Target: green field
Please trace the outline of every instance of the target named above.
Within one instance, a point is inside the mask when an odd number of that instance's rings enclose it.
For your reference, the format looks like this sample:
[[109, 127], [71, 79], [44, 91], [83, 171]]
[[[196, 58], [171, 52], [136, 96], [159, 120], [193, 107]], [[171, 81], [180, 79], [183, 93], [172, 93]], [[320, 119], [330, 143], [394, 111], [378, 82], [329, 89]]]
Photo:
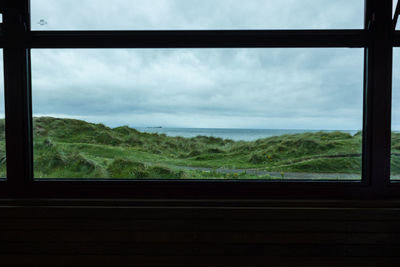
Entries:
[[[192, 138], [170, 137], [163, 134], [143, 133], [128, 127], [109, 128], [102, 124], [94, 124], [79, 120], [42, 117], [34, 119], [34, 166], [36, 178], [129, 178], [142, 179], [151, 178], [174, 179], [207, 179], [211, 178], [230, 179], [285, 179], [296, 173], [300, 175], [308, 174], [317, 179], [319, 174], [331, 174], [338, 179], [345, 174], [359, 175], [361, 168], [361, 133], [353, 135], [341, 132], [321, 132], [285, 135], [256, 140], [251, 142], [235, 141], [212, 137], [200, 136]], [[5, 176], [5, 165], [4, 120], [0, 120], [0, 176]], [[400, 152], [400, 134], [393, 134], [393, 153]], [[393, 173], [400, 174], [400, 160], [396, 155], [392, 163]]]

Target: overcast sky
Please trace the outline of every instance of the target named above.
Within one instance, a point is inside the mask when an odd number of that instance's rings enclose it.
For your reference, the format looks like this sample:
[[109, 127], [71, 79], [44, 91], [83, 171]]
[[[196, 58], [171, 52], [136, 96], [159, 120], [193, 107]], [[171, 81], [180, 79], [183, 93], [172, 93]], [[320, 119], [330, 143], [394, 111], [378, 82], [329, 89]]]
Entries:
[[[111, 126], [125, 125], [136, 126], [244, 128], [323, 129], [362, 129], [363, 50], [343, 48], [337, 49], [129, 49], [93, 50], [32, 50], [33, 97], [34, 116], [48, 115], [83, 119], [94, 122], [101, 122]], [[33, 30], [190, 29], [320, 29], [361, 28], [363, 19], [363, 0], [253, 0], [249, 1], [237, 0], [114, 0], [32, 0], [32, 26]], [[400, 81], [395, 78], [394, 83], [400, 85]], [[400, 117], [396, 125], [400, 128]]]
[[362, 49], [148, 49], [138, 50], [32, 50], [33, 98], [34, 115], [46, 115], [82, 118], [90, 121], [103, 122], [112, 126], [126, 124], [134, 126], [253, 128], [361, 129], [362, 105]]
[[[52, 29], [64, 30], [77, 29], [85, 30], [102, 29], [178, 29], [241, 29], [246, 28], [267, 29], [285, 29], [292, 28], [296, 29], [307, 28], [311, 29], [346, 28], [363, 28], [364, 0], [237, 0], [31, 0], [32, 16], [32, 29]], [[48, 23], [44, 25], [37, 23], [42, 19]]]

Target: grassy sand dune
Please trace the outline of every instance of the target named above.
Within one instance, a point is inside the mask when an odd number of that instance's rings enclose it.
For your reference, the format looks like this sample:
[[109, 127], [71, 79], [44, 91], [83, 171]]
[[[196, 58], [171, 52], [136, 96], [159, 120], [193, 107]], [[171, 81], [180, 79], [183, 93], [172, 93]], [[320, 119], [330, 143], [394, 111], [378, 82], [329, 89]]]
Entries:
[[[65, 178], [155, 178], [172, 179], [193, 178], [260, 179], [274, 179], [267, 172], [282, 173], [282, 177], [286, 173], [339, 173], [356, 174], [361, 172], [361, 134], [352, 135], [341, 132], [321, 132], [285, 135], [256, 140], [251, 142], [236, 141], [212, 137], [200, 136], [192, 138], [170, 137], [163, 134], [143, 133], [126, 126], [114, 128], [110, 128], [102, 124], [94, 124], [79, 120], [44, 117], [34, 118], [34, 153], [35, 175], [38, 178], [60, 177]], [[4, 121], [0, 121], [0, 155], [4, 155]], [[263, 171], [261, 175], [256, 172], [228, 172], [215, 171], [220, 168], [225, 169], [258, 170]], [[395, 152], [400, 152], [400, 135], [395, 133], [393, 147]], [[400, 161], [395, 157], [393, 164], [395, 172], [400, 173]], [[0, 171], [5, 173], [5, 159], [0, 159]], [[196, 167], [204, 169], [190, 168]]]

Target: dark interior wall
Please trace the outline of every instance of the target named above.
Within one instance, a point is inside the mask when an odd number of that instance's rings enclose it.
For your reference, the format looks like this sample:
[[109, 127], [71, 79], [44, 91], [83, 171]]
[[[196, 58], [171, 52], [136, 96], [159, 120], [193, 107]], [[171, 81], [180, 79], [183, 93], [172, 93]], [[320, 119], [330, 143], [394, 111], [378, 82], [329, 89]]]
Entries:
[[[157, 201], [145, 202], [120, 201], [56, 200], [46, 201], [30, 200], [22, 201], [0, 200], [0, 266], [277, 266], [400, 266], [400, 201], [277, 201], [265, 202], [203, 201], [193, 202], [187, 201], [174, 202]], [[327, 45], [368, 47], [368, 85], [366, 141], [369, 145], [365, 153], [368, 178], [373, 178], [364, 185], [370, 186], [372, 193], [385, 187], [387, 183], [382, 177], [389, 179], [390, 147], [390, 75], [392, 37], [399, 46], [400, 38], [398, 34], [391, 36], [391, 22], [389, 1], [368, 1], [370, 8], [366, 22], [372, 25], [369, 32], [341, 34], [324, 36], [321, 32], [316, 35], [304, 32], [292, 32], [282, 39], [281, 33], [258, 36], [258, 42], [250, 42], [246, 35], [209, 36], [210, 43], [224, 47], [230, 44], [277, 46], [310, 47]], [[8, 144], [7, 159], [10, 182], [20, 191], [32, 192], [29, 177], [29, 167], [32, 162], [29, 151], [30, 115], [27, 103], [29, 82], [26, 73], [26, 49], [18, 46], [24, 39], [25, 35], [21, 18], [17, 14], [8, 14], [11, 43], [7, 43], [4, 55], [8, 73], [7, 94]], [[33, 47], [98, 47], [134, 46], [139, 35], [132, 35], [132, 40], [123, 35], [117, 35], [113, 39], [106, 34], [96, 33], [87, 39], [79, 34], [59, 34], [54, 37], [43, 35], [30, 36]], [[167, 39], [157, 36], [146, 45], [182, 46], [199, 45], [199, 36], [186, 35], [188, 41], [180, 43], [173, 32]], [[353, 197], [356, 190], [343, 187]], [[18, 1], [6, 1], [12, 8]], [[0, 192], [6, 194], [8, 189], [3, 185]], [[322, 195], [321, 191], [312, 187], [311, 191]], [[108, 185], [99, 190], [110, 191]], [[398, 196], [398, 187], [391, 187]]]
[[400, 215], [399, 202], [382, 201], [368, 202], [347, 201], [335, 202], [278, 202], [238, 204], [231, 202], [202, 204], [197, 202], [164, 203], [163, 201], [148, 203], [131, 203], [127, 201], [45, 201], [25, 202], [3, 201], [0, 211], [0, 266], [204, 266], [400, 266]]

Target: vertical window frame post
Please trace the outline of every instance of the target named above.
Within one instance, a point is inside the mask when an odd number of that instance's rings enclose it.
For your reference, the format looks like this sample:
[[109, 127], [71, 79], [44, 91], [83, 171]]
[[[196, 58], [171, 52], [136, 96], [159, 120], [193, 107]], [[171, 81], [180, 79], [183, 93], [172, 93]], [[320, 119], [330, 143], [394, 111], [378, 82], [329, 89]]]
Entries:
[[391, 106], [392, 74], [392, 56], [393, 52], [392, 43], [392, 1], [366, 0], [366, 16], [365, 27], [369, 34], [370, 41], [365, 53], [365, 80], [364, 103], [364, 137], [363, 145], [364, 155], [363, 159], [364, 167], [364, 175], [367, 179], [373, 195], [384, 195], [387, 188], [390, 183], [391, 125]]
[[6, 140], [7, 166], [7, 183], [9, 186], [9, 192], [16, 197], [23, 196], [28, 184], [33, 181], [32, 168], [33, 163], [32, 144], [31, 87], [31, 78], [30, 49], [27, 45], [28, 36], [30, 29], [29, 0], [23, 0], [19, 1], [5, 1], [3, 18], [5, 41], [3, 53], [4, 63], [5, 95]]

